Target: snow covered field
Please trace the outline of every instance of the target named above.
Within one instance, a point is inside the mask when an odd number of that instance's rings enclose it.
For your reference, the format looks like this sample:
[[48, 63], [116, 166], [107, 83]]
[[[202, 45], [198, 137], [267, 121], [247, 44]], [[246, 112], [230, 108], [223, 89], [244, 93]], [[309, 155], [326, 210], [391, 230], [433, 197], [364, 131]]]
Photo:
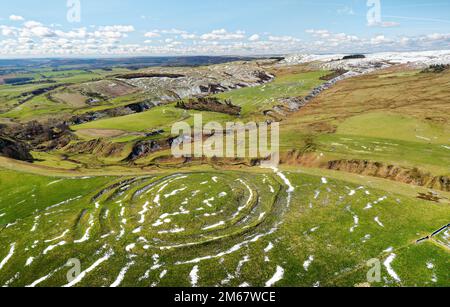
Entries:
[[417, 68], [424, 68], [430, 65], [439, 64], [450, 64], [450, 50], [439, 50], [437, 51], [409, 52], [387, 52], [383, 53], [365, 54], [365, 59], [353, 59], [343, 60], [343, 57], [349, 55], [347, 54], [315, 55], [311, 54], [300, 54], [288, 55], [279, 65], [290, 65], [316, 62], [318, 67], [325, 69], [345, 69], [357, 72], [363, 72], [372, 71], [398, 64], [407, 64]]

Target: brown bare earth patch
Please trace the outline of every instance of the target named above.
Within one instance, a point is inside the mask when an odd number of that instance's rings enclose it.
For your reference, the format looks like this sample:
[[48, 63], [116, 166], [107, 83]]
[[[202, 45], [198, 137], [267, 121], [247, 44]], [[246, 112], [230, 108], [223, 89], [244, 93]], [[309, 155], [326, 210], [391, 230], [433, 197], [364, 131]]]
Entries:
[[364, 160], [347, 160], [343, 159], [330, 161], [326, 160], [315, 152], [308, 152], [296, 150], [292, 150], [284, 153], [280, 156], [280, 163], [286, 165], [298, 165], [309, 168], [319, 168], [356, 174], [365, 176], [381, 178], [422, 187], [450, 192], [450, 177], [446, 176], [437, 176], [417, 168], [410, 168], [389, 164]]
[[131, 94], [138, 92], [139, 90], [135, 87], [125, 83], [119, 80], [100, 80], [102, 81], [97, 81], [84, 84], [82, 87], [82, 92], [89, 96], [97, 96], [102, 97], [107, 99], [114, 98]]
[[92, 154], [99, 155], [105, 157], [115, 156], [119, 156], [125, 148], [125, 144], [116, 143], [112, 143], [99, 139], [95, 139], [97, 140], [93, 140], [86, 142], [81, 142], [70, 144], [64, 148], [64, 151], [68, 153], [79, 154]]
[[108, 138], [120, 136], [124, 134], [125, 132], [121, 130], [103, 129], [82, 129], [77, 131], [77, 135], [78, 134], [82, 136], [94, 138]]
[[430, 201], [434, 202], [439, 203], [442, 198], [441, 198], [433, 193], [431, 192], [427, 193], [418, 193], [418, 194], [417, 198], [424, 200]]
[[329, 81], [338, 77], [348, 72], [348, 71], [343, 69], [339, 69], [327, 75], [320, 78], [320, 80]]
[[63, 92], [51, 93], [51, 98], [58, 101], [71, 106], [74, 107], [82, 107], [86, 106], [86, 102], [90, 98], [78, 92], [74, 91], [67, 91]]
[[448, 192], [450, 191], [450, 178], [446, 176], [434, 176], [427, 172], [422, 171], [416, 168], [405, 168], [400, 166], [384, 164], [384, 163], [359, 160], [338, 160], [334, 161], [330, 161], [325, 165], [321, 166], [331, 170], [335, 170], [375, 177], [387, 179], [395, 181], [428, 188], [440, 190]]
[[278, 66], [270, 67], [269, 72], [277, 76], [278, 77], [289, 75], [302, 73], [314, 71], [315, 69], [306, 64], [299, 64], [301, 65], [283, 66]]

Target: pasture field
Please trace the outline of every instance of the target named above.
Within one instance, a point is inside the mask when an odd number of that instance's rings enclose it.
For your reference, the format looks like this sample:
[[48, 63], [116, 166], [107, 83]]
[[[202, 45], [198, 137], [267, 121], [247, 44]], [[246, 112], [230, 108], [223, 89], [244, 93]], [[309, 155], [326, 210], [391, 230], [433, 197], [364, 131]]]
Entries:
[[[17, 75], [23, 78], [30, 78], [29, 83], [23, 84], [6, 84], [0, 85], [0, 110], [2, 113], [2, 117], [22, 121], [27, 121], [35, 119], [43, 119], [54, 116], [61, 115], [61, 113], [71, 114], [78, 109], [85, 109], [89, 106], [79, 103], [64, 103], [56, 99], [50, 98], [46, 93], [34, 96], [24, 102], [24, 97], [21, 97], [22, 94], [51, 87], [61, 87], [75, 85], [105, 78], [110, 75], [130, 71], [123, 69], [112, 69], [111, 71], [95, 70], [64, 70], [54, 71], [45, 68], [41, 69], [37, 69], [33, 72]], [[59, 91], [58, 88], [49, 92]]]
[[[367, 261], [376, 258], [382, 265], [382, 281], [371, 286], [448, 286], [448, 233], [439, 241], [429, 241], [417, 246], [414, 241], [446, 224], [450, 211], [448, 205], [434, 204], [406, 196], [330, 178], [289, 171], [273, 172], [203, 171], [120, 177], [51, 178], [8, 171], [0, 171], [1, 182], [8, 186], [8, 193], [2, 196], [0, 204], [0, 223], [4, 225], [0, 238], [2, 246], [0, 284], [12, 286], [215, 286], [362, 286], [366, 285]], [[65, 265], [72, 258], [79, 259], [84, 273], [69, 284], [66, 276], [71, 267]], [[25, 183], [18, 186], [18, 180]]]
[[[203, 122], [242, 122], [271, 120], [263, 112], [279, 107], [284, 98], [302, 98], [326, 81], [320, 79], [331, 72], [298, 66], [292, 68], [274, 70], [277, 76], [274, 82], [213, 95], [243, 108], [240, 116], [178, 109], [172, 101], [143, 112], [104, 118], [69, 127], [73, 137], [68, 146], [47, 151], [35, 149], [31, 151], [35, 161], [29, 164], [0, 156], [0, 286], [22, 287], [67, 286], [137, 286], [141, 287], [190, 286], [307, 286], [391, 287], [396, 286], [449, 286], [449, 256], [450, 240], [448, 228], [437, 235], [418, 244], [419, 240], [450, 222], [450, 192], [357, 174], [330, 170], [322, 166], [336, 160], [361, 160], [420, 170], [438, 176], [450, 176], [449, 73], [427, 74], [411, 69], [380, 71], [339, 82], [299, 110], [287, 112], [280, 122], [280, 144], [282, 163], [278, 169], [264, 169], [235, 160], [229, 161], [171, 159], [167, 147], [131, 161], [126, 159], [138, 142], [168, 139], [174, 122], [187, 121], [192, 127], [194, 114], [203, 114]], [[24, 122], [105, 110], [153, 98], [128, 88], [99, 99], [98, 104], [85, 102], [87, 91], [108, 88], [114, 74], [130, 72], [124, 68], [110, 71], [96, 70], [39, 71], [25, 74], [36, 81], [52, 79], [58, 84], [69, 83], [68, 88], [52, 90], [49, 95], [37, 95], [19, 105], [20, 94], [55, 84], [0, 85], [0, 122]], [[96, 140], [120, 150], [103, 156], [99, 151], [69, 151], [68, 147]], [[381, 280], [368, 281], [369, 261], [380, 265]], [[81, 275], [71, 276], [78, 263]], [[435, 198], [418, 198], [428, 193]], [[161, 135], [151, 135], [161, 129]]]
[[436, 175], [449, 175], [450, 155], [449, 105], [448, 98], [450, 73], [436, 74], [426, 74], [415, 71], [407, 71], [403, 73], [393, 73], [388, 71], [371, 74], [340, 82], [319, 96], [314, 101], [281, 123], [281, 143], [282, 151], [287, 152], [294, 150], [312, 152], [316, 154], [317, 158], [323, 160], [356, 159], [388, 163], [430, 171]]

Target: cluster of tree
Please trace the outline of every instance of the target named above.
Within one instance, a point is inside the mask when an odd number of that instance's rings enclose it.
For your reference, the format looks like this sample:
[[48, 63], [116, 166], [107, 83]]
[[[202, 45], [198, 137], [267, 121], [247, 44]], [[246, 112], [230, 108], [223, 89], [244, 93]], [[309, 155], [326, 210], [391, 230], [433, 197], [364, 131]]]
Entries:
[[450, 67], [450, 65], [440, 64], [434, 64], [436, 65], [432, 65], [422, 71], [424, 73], [439, 73], [444, 72], [444, 71], [449, 69]]
[[345, 56], [344, 55], [343, 60], [356, 59], [365, 59], [366, 57], [365, 55], [359, 54], [354, 54], [356, 55], [351, 55]]

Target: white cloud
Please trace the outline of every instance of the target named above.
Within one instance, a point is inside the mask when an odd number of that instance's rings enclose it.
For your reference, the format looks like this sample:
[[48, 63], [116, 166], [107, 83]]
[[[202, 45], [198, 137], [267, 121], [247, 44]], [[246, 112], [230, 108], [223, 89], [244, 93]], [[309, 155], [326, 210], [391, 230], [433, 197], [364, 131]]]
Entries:
[[111, 26], [103, 26], [99, 27], [100, 32], [101, 31], [110, 32], [114, 32], [127, 33], [134, 32], [135, 30], [134, 26], [130, 25], [115, 25]]
[[268, 33], [247, 35], [244, 31], [229, 31], [225, 29], [218, 29], [204, 34], [192, 33], [186, 31], [174, 29], [164, 30], [156, 30], [132, 37], [127, 37], [136, 29], [130, 25], [91, 26], [65, 30], [55, 25], [45, 25], [36, 21], [26, 21], [23, 25], [17, 26], [0, 25], [0, 56], [66, 56], [155, 55], [206, 55], [241, 54], [245, 55], [258, 54], [317, 53], [339, 53], [391, 51], [426, 50], [449, 48], [450, 42], [450, 33], [431, 33], [427, 35], [406, 37], [395, 37], [381, 34], [374, 36], [360, 37], [346, 33], [334, 33], [325, 29], [311, 29], [306, 31], [309, 35], [308, 39], [301, 40], [293, 36], [276, 36]]
[[249, 41], [256, 41], [260, 40], [260, 36], [257, 34], [255, 34], [249, 37]]
[[172, 29], [168, 30], [160, 30], [158, 31], [164, 34], [172, 34], [177, 35], [186, 34], [187, 32], [183, 30], [175, 29]]
[[15, 35], [17, 31], [16, 28], [2, 25], [0, 25], [0, 33], [4, 36], [13, 36]]
[[340, 44], [349, 43], [354, 43], [360, 41], [360, 38], [354, 35], [349, 35], [345, 33], [333, 33], [327, 30], [322, 29], [318, 30], [312, 29], [308, 29], [310, 30], [306, 30], [306, 33], [310, 34], [315, 38], [320, 39], [319, 43], [323, 45], [327, 43], [333, 46], [336, 46]]
[[10, 15], [9, 18], [11, 21], [23, 21], [24, 19], [24, 17], [17, 15]]
[[186, 40], [192, 40], [197, 38], [197, 35], [193, 34], [184, 33], [186, 34], [181, 34], [181, 37]]
[[83, 39], [87, 37], [88, 35], [87, 29], [85, 28], [81, 28], [67, 32], [66, 32], [60, 30], [56, 30], [55, 32], [56, 36], [64, 38], [75, 39]]
[[384, 35], [378, 35], [370, 40], [370, 43], [374, 45], [384, 44], [388, 43], [392, 43], [394, 41], [391, 39], [386, 38]]
[[153, 38], [160, 37], [161, 35], [155, 32], [148, 32], [143, 35], [148, 38]]
[[300, 39], [292, 37], [293, 36], [269, 36], [269, 41], [278, 42], [299, 42], [300, 40]]
[[229, 32], [225, 29], [219, 29], [202, 35], [199, 37], [203, 40], [208, 40], [212, 41], [217, 40], [240, 40], [245, 39], [245, 32], [243, 31]]
[[421, 38], [421, 41], [426, 41], [430, 42], [435, 41], [446, 41], [450, 40], [450, 35], [449, 33], [445, 34], [439, 33], [432, 33], [434, 34], [429, 34]]
[[31, 28], [43, 26], [42, 23], [35, 21], [28, 21], [24, 23], [25, 28]]
[[309, 29], [304, 32], [311, 34], [316, 37], [318, 37], [325, 38], [330, 37], [331, 33], [327, 30], [319, 30], [313, 29]]

